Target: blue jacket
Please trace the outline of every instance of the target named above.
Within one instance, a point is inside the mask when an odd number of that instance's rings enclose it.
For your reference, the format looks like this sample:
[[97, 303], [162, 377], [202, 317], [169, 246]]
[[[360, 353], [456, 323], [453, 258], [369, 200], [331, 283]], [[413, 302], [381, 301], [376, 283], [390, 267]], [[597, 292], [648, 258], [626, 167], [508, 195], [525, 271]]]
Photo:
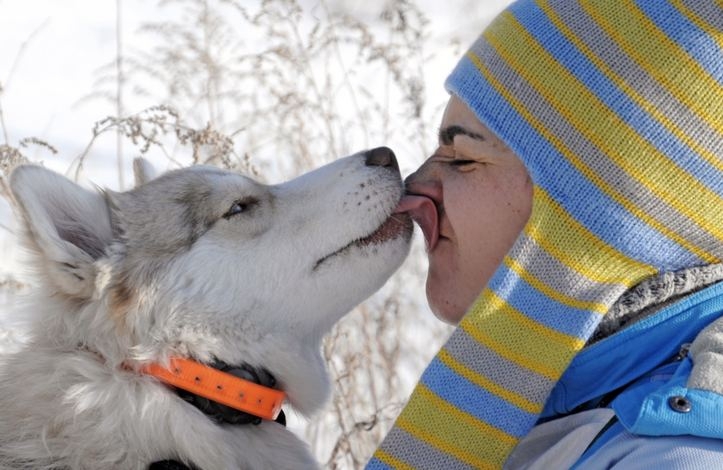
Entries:
[[[548, 468], [553, 464], [578, 468], [633, 469], [638, 468], [723, 469], [723, 371], [709, 368], [695, 373], [712, 375], [707, 382], [722, 385], [711, 390], [688, 387], [688, 383], [695, 364], [694, 359], [686, 354], [689, 344], [694, 341], [703, 329], [723, 315], [723, 284], [719, 283], [684, 298], [621, 331], [586, 348], [578, 354], [551, 394], [539, 423], [527, 439], [522, 441], [508, 463], [507, 468]], [[565, 444], [555, 448], [555, 440]], [[559, 454], [570, 453], [565, 459]]]

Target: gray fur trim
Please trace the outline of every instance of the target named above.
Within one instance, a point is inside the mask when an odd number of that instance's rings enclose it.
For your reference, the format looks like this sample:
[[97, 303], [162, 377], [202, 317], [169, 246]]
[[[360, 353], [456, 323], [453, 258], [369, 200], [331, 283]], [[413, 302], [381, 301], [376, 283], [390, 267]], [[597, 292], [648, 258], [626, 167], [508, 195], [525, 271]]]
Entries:
[[723, 319], [718, 319], [708, 326], [700, 333], [692, 344], [689, 351], [690, 356], [693, 362], [693, 367], [687, 383], [687, 388], [702, 389], [712, 391], [723, 395], [723, 376], [720, 371], [723, 371]]
[[674, 272], [667, 272], [645, 280], [622, 295], [605, 316], [594, 333], [588, 341], [588, 346], [640, 320], [649, 316], [686, 295], [723, 280], [723, 264], [715, 264], [701, 267], [696, 267]]

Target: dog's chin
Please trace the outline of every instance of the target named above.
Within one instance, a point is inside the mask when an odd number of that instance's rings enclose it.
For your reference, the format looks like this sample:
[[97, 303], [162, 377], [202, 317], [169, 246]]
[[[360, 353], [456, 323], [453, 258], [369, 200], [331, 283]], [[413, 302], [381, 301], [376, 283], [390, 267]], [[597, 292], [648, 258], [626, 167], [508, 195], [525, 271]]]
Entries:
[[359, 248], [363, 249], [374, 246], [382, 245], [401, 238], [408, 242], [411, 238], [413, 230], [413, 224], [411, 218], [406, 214], [401, 213], [397, 214], [393, 214], [389, 217], [378, 227], [370, 234], [354, 240], [333, 252], [326, 255], [316, 261], [313, 267], [313, 271], [316, 271], [330, 261], [346, 254], [354, 248]]

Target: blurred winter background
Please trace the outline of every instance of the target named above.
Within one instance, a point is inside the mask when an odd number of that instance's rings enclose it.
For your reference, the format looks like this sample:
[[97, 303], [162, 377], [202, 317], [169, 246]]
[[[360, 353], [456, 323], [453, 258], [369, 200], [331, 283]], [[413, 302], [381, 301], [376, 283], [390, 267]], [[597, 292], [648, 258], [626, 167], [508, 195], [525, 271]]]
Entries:
[[[5, 196], [4, 179], [9, 168], [23, 160], [35, 161], [87, 184], [119, 190], [132, 187], [132, 158], [143, 155], [161, 170], [203, 162], [237, 169], [268, 183], [281, 182], [335, 158], [384, 144], [395, 150], [404, 176], [412, 172], [435, 147], [437, 126], [447, 99], [443, 79], [482, 29], [510, 0], [187, 0], [0, 0], [0, 190]], [[361, 468], [391, 425], [422, 370], [451, 331], [429, 313], [424, 296], [425, 259], [419, 233], [409, 259], [383, 290], [346, 317], [326, 340], [323, 350], [335, 383], [333, 398], [324, 411], [308, 421], [292, 414], [290, 428], [307, 439], [324, 468]], [[18, 265], [11, 208], [6, 199], [0, 198], [0, 313], [27, 284]], [[0, 322], [0, 338], [14, 334]]]

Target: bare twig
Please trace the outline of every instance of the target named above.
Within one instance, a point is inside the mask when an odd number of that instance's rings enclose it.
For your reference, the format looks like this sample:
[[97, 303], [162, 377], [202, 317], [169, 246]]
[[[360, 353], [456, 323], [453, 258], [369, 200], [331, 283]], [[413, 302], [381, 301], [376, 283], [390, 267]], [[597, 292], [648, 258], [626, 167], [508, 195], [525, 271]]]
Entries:
[[[332, 48], [340, 69], [340, 73], [343, 80], [344, 85], [347, 89], [351, 98], [352, 102], [360, 127], [363, 131], [364, 135], [364, 145], [369, 146], [369, 130], [367, 122], [364, 116], [357, 98], [357, 93], [349, 78], [349, 73], [339, 46], [339, 38], [333, 21], [330, 21], [329, 27], [332, 40], [331, 39]], [[331, 13], [326, 1], [322, 0], [321, 4], [324, 9], [327, 18], [331, 18]]]
[[46, 18], [39, 26], [35, 28], [21, 44], [13, 60], [7, 76], [4, 81], [6, 89], [9, 89], [16, 70], [28, 46], [32, 41], [48, 24], [50, 19]]
[[15, 233], [13, 229], [12, 229], [8, 226], [2, 223], [0, 223], [0, 229], [2, 229], [8, 232], [9, 234], [14, 235]]
[[236, 153], [231, 139], [208, 125], [201, 129], [195, 129], [182, 122], [177, 112], [172, 107], [160, 105], [149, 108], [137, 114], [119, 119], [109, 116], [94, 125], [92, 138], [84, 149], [73, 161], [75, 179], [78, 179], [84, 167], [84, 163], [97, 139], [105, 133], [114, 130], [137, 147], [141, 154], [146, 154], [152, 148], [160, 149], [168, 159], [175, 161], [166, 149], [165, 138], [172, 138], [174, 142], [191, 150], [191, 159], [193, 164], [218, 164], [227, 168], [237, 168], [253, 175], [258, 175], [258, 171], [246, 155], [240, 156]]
[[23, 163], [27, 162], [27, 158], [16, 148], [3, 143], [0, 147], [0, 176], [4, 175], [8, 175], [13, 168]]
[[[119, 120], [124, 116], [123, 103], [123, 91], [125, 78], [123, 72], [123, 49], [122, 18], [122, 0], [116, 0], [116, 72], [117, 76], [116, 85], [116, 116]], [[116, 133], [116, 157], [119, 189], [123, 191], [124, 185], [123, 136], [119, 128]]]
[[0, 85], [0, 127], [2, 130], [5, 145], [9, 145], [10, 143], [6, 125], [2, 103], [2, 98], [4, 89], [1, 82]]
[[19, 142], [19, 146], [25, 148], [29, 147], [30, 145], [34, 145], [45, 149], [53, 154], [57, 154], [58, 150], [53, 146], [44, 140], [40, 139], [36, 137], [28, 137], [20, 140]]

